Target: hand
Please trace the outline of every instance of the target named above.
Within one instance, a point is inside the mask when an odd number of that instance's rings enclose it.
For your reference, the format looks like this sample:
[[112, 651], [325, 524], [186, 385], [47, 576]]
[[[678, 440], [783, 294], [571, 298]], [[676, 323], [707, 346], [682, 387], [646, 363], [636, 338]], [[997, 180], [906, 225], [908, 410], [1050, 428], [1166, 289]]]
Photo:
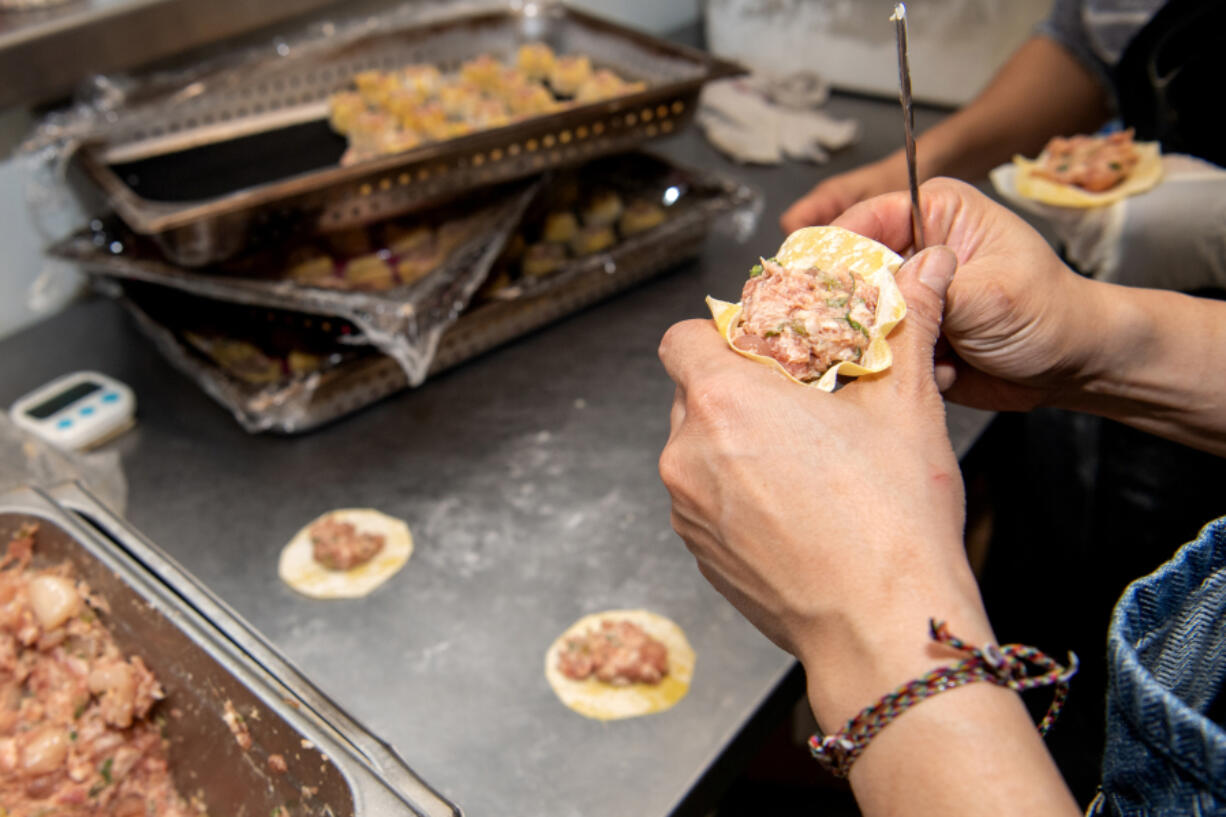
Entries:
[[[1102, 344], [1093, 336], [1100, 287], [1068, 270], [1043, 238], [1020, 218], [966, 184], [949, 179], [934, 179], [921, 186], [925, 236], [929, 244], [945, 244], [957, 254], [958, 270], [949, 289], [941, 332], [954, 354], [948, 354], [944, 343], [938, 345], [937, 381], [948, 399], [970, 406], [994, 410], [1025, 410], [1057, 401], [1058, 396], [1079, 386], [1092, 367], [1091, 357]], [[904, 255], [912, 246], [910, 196], [899, 192], [863, 202], [836, 219], [836, 224], [881, 242]]]
[[946, 432], [943, 403], [934, 381], [932, 354], [954, 258], [949, 249], [932, 248], [905, 265], [897, 277], [910, 311], [891, 339], [895, 364], [880, 375], [862, 377], [833, 394], [803, 387], [729, 349], [710, 321], [684, 321], [668, 330], [659, 353], [677, 387], [669, 440], [660, 458], [661, 476], [673, 499], [672, 524], [694, 554], [701, 572], [762, 632], [805, 663], [814, 711], [825, 726], [837, 725], [883, 693], [949, 658], [932, 652], [925, 627], [929, 617], [947, 618], [955, 631], [980, 644], [992, 637], [962, 545], [963, 493], [958, 466]]
[[828, 224], [850, 207], [868, 198], [892, 191], [906, 189], [908, 183], [905, 164], [899, 156], [891, 156], [874, 163], [827, 178], [790, 206], [780, 219], [782, 230], [787, 234], [807, 226]]

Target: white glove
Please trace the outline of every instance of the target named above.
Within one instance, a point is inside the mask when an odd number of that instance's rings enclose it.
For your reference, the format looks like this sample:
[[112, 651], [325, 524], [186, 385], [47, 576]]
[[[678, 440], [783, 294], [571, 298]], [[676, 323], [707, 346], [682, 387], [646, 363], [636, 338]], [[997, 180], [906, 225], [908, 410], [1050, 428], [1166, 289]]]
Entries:
[[711, 143], [735, 160], [748, 163], [777, 164], [788, 158], [822, 163], [829, 159], [828, 150], [836, 150], [851, 144], [857, 136], [858, 123], [853, 120], [838, 120], [814, 109], [828, 97], [828, 89], [814, 74], [801, 74], [778, 80], [762, 75], [710, 83], [702, 92], [698, 120]]
[[1016, 207], [1049, 221], [1064, 246], [1065, 256], [1082, 272], [1100, 280], [1130, 286], [1167, 289], [1188, 292], [1206, 288], [1226, 289], [1226, 170], [1193, 157], [1175, 154], [1163, 156], [1164, 178], [1154, 189], [1107, 206], [1087, 209], [1051, 206], [1019, 196], [1014, 182], [1017, 169], [1011, 164], [996, 167], [989, 176], [998, 193]]

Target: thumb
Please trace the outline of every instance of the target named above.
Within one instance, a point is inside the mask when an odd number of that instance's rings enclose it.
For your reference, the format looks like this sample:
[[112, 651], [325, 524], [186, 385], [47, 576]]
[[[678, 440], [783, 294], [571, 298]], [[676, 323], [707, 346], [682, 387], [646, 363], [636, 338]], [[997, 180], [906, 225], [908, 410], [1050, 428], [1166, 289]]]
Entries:
[[957, 265], [956, 254], [946, 246], [934, 246], [915, 255], [900, 268], [896, 278], [907, 307], [907, 313], [897, 338], [890, 339], [897, 360], [907, 371], [931, 379], [933, 368], [933, 348], [939, 336], [947, 291]]

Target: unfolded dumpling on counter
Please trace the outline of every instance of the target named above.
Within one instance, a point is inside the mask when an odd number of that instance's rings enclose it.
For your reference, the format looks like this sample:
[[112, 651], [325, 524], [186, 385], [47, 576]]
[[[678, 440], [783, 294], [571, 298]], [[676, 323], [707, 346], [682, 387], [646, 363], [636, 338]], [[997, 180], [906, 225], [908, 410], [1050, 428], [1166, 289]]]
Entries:
[[410, 530], [403, 521], [371, 509], [339, 509], [324, 514], [299, 531], [281, 553], [278, 569], [279, 577], [294, 590], [315, 598], [353, 598], [367, 595], [400, 570], [412, 554], [413, 542]]
[[719, 331], [733, 349], [744, 356], [777, 369], [796, 382], [831, 392], [840, 376], [858, 376], [885, 370], [893, 363], [887, 336], [906, 314], [906, 306], [894, 277], [903, 260], [882, 244], [839, 227], [825, 226], [800, 229], [787, 238], [774, 258], [764, 259], [752, 268], [738, 304], [706, 298]]
[[1133, 131], [1129, 129], [1100, 136], [1054, 137], [1034, 161], [1017, 155], [1013, 160], [1016, 171], [1015, 186], [1019, 195], [1042, 203], [1064, 207], [1087, 208], [1105, 206], [1151, 189], [1162, 180], [1163, 166], [1158, 143], [1133, 142]]
[[550, 686], [565, 705], [580, 714], [598, 720], [620, 719], [664, 711], [682, 699], [689, 689], [695, 665], [695, 653], [681, 628], [668, 618], [646, 610], [613, 610], [592, 614], [579, 619], [556, 639], [545, 654], [545, 674]]

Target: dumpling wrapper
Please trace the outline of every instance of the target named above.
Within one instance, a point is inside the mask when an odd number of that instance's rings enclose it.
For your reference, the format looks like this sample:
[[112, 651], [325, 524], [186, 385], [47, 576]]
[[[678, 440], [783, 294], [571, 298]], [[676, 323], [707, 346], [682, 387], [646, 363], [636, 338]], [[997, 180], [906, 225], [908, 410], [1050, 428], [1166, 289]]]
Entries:
[[[552, 643], [545, 655], [545, 675], [552, 689], [567, 707], [586, 717], [603, 721], [647, 715], [669, 709], [685, 696], [692, 680], [696, 657], [682, 629], [668, 618], [647, 610], [613, 610], [591, 614], [578, 620]], [[592, 677], [579, 681], [566, 677], [558, 667], [559, 654], [568, 639], [580, 636], [599, 627], [601, 621], [606, 619], [630, 621], [664, 644], [668, 652], [668, 674], [657, 684], [638, 683], [623, 685], [608, 684]]]
[[840, 227], [816, 226], [796, 230], [785, 240], [775, 257], [781, 265], [795, 269], [829, 269], [840, 266], [853, 271], [878, 288], [879, 294], [874, 323], [869, 332], [869, 343], [859, 362], [843, 361], [832, 366], [818, 379], [807, 383], [795, 377], [773, 358], [738, 348], [733, 344], [731, 334], [739, 321], [743, 305], [725, 302], [708, 296], [706, 300], [719, 332], [734, 351], [752, 360], [770, 366], [798, 384], [833, 392], [839, 376], [853, 377], [883, 371], [892, 364], [892, 353], [886, 337], [906, 315], [906, 304], [894, 277], [904, 260], [883, 244]]
[[1154, 142], [1140, 142], [1134, 144], [1140, 155], [1140, 159], [1129, 175], [1119, 184], [1109, 190], [1098, 192], [1091, 192], [1072, 185], [1059, 183], [1035, 174], [1043, 159], [1031, 160], [1016, 155], [1012, 161], [1017, 170], [1014, 185], [1018, 194], [1026, 198], [1056, 206], [1078, 208], [1092, 208], [1113, 204], [1125, 198], [1142, 193], [1156, 186], [1162, 180], [1163, 170], [1159, 144]]
[[[279, 577], [294, 590], [311, 597], [323, 599], [354, 598], [367, 595], [400, 570], [412, 554], [413, 542], [410, 530], [405, 522], [372, 509], [340, 509], [326, 513], [302, 528], [282, 550], [278, 567]], [[380, 534], [385, 538], [383, 548], [369, 561], [348, 570], [331, 570], [315, 561], [309, 531], [312, 525], [328, 516], [352, 524], [358, 532]]]

